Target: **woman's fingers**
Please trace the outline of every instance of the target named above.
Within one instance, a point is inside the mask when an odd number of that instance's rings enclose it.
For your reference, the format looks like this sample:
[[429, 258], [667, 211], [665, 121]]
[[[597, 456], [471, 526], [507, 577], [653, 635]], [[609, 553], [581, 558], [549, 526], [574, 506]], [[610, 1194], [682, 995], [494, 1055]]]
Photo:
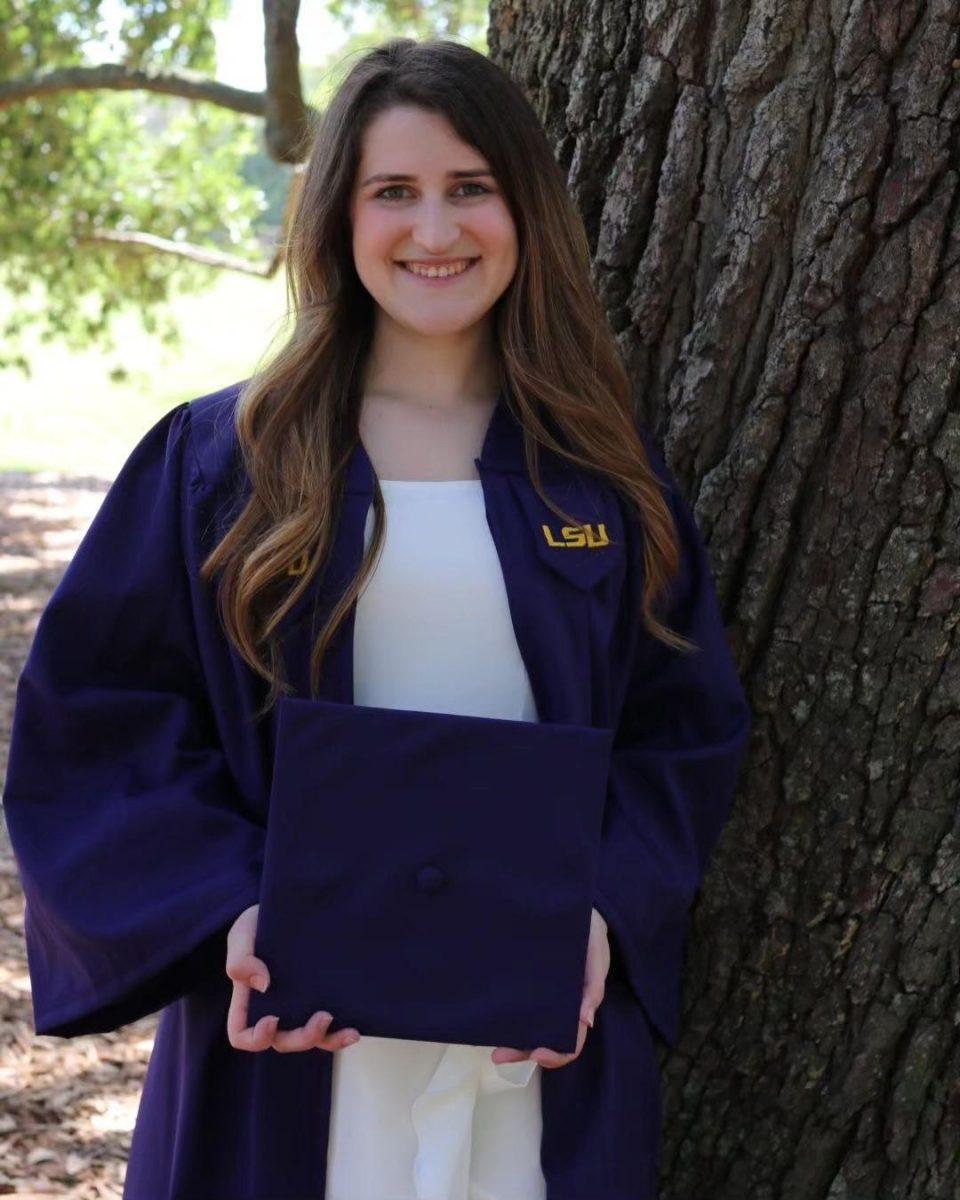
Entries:
[[327, 1037], [326, 1032], [333, 1015], [324, 1012], [314, 1013], [305, 1025], [296, 1029], [278, 1031], [279, 1018], [274, 1015], [263, 1016], [253, 1028], [247, 1026], [250, 988], [255, 987], [262, 993], [269, 989], [270, 974], [265, 962], [254, 954], [259, 905], [252, 905], [236, 919], [228, 932], [227, 945], [226, 974], [233, 982], [233, 992], [227, 1018], [228, 1039], [234, 1048], [250, 1051], [261, 1051], [272, 1048], [281, 1053], [304, 1051], [314, 1048], [339, 1050], [359, 1039], [358, 1031], [348, 1028]]
[[[269, 983], [269, 974], [264, 962], [251, 953], [246, 953], [235, 943], [228, 951], [226, 973], [233, 982], [233, 993], [228, 1012], [227, 1029], [229, 1041], [236, 1049], [261, 1050], [269, 1047], [278, 1018], [274, 1016], [263, 1016], [254, 1028], [248, 1026], [249, 995], [251, 985], [257, 986], [263, 979]], [[258, 987], [262, 992], [266, 987]]]
[[359, 1040], [358, 1030], [347, 1028], [327, 1037], [326, 1032], [333, 1016], [325, 1012], [314, 1013], [304, 1027], [291, 1030], [278, 1031], [279, 1018], [275, 1015], [263, 1016], [253, 1028], [247, 1026], [250, 988], [255, 987], [262, 993], [269, 989], [270, 973], [265, 963], [255, 953], [259, 904], [252, 904], [235, 919], [227, 933], [226, 975], [233, 981], [233, 991], [227, 1017], [227, 1030], [230, 1043], [234, 1048], [249, 1051], [261, 1051], [272, 1048], [282, 1053], [314, 1049], [339, 1050]]
[[586, 957], [584, 983], [580, 1014], [580, 1019], [592, 1027], [596, 1011], [602, 1002], [605, 994], [605, 984], [610, 966], [611, 957], [606, 922], [594, 908], [592, 912], [591, 927]]
[[594, 1024], [596, 1011], [602, 1002], [605, 994], [604, 980], [599, 981], [588, 979], [583, 994], [580, 1012], [580, 1020], [592, 1028]]
[[226, 968], [226, 973], [232, 980], [255, 987], [263, 993], [269, 986], [269, 971], [264, 962], [251, 952], [240, 951], [232, 956], [228, 953]]
[[261, 1018], [253, 1028], [247, 1026], [247, 1019], [250, 987], [235, 980], [227, 1018], [227, 1033], [231, 1046], [239, 1050], [257, 1051], [269, 1048], [278, 1020], [276, 1016], [268, 1015]]
[[269, 985], [269, 971], [265, 963], [254, 954], [259, 905], [250, 906], [238, 916], [228, 931], [225, 971], [234, 984], [227, 1017], [228, 1040], [235, 1049], [254, 1052], [269, 1049], [280, 1018], [274, 1015], [263, 1016], [254, 1027], [248, 1026], [249, 998], [251, 985], [263, 993]]
[[531, 1058], [530, 1052], [508, 1047], [496, 1047], [491, 1054], [491, 1060], [495, 1063], [502, 1063], [522, 1061]]
[[328, 1036], [326, 1031], [332, 1021], [332, 1015], [326, 1012], [313, 1013], [305, 1026], [294, 1030], [275, 1032], [271, 1043], [273, 1048], [279, 1052], [302, 1051], [315, 1048], [333, 1051], [342, 1049], [359, 1039], [358, 1030], [346, 1028]]
[[542, 1066], [548, 1069], [564, 1066], [578, 1057], [584, 1045], [588, 1028], [588, 1024], [581, 1019], [578, 1025], [578, 1032], [576, 1048], [574, 1052], [567, 1054], [561, 1054], [548, 1048], [538, 1047], [529, 1056]]
[[491, 1054], [491, 1061], [498, 1063], [516, 1062], [531, 1059], [546, 1067], [558, 1067], [573, 1061], [580, 1053], [585, 1042], [588, 1024], [582, 1016], [579, 1023], [576, 1048], [574, 1052], [563, 1054], [544, 1047], [538, 1047], [532, 1051], [528, 1052], [508, 1047], [496, 1047]]
[[353, 1028], [345, 1028], [326, 1039], [323, 1048], [334, 1050], [340, 1050], [359, 1041], [360, 1037], [359, 1032]]
[[304, 1026], [289, 1030], [275, 1032], [272, 1042], [273, 1048], [279, 1052], [303, 1051], [314, 1047], [323, 1037], [328, 1026], [333, 1019], [331, 1014], [324, 1012], [319, 1012], [313, 1014]]
[[270, 1048], [274, 1034], [276, 1030], [279, 1018], [274, 1015], [268, 1015], [261, 1018], [255, 1026], [241, 1032], [241, 1037], [247, 1036], [249, 1040], [249, 1048], [254, 1051], [261, 1052]]

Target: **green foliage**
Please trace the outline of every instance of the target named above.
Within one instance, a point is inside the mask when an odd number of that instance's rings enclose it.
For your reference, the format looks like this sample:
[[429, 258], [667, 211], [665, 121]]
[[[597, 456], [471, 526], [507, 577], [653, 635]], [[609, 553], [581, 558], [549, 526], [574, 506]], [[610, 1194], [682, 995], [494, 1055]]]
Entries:
[[[408, 3], [402, 0], [328, 0], [327, 9], [347, 28], [355, 31], [322, 62], [301, 67], [302, 84], [305, 100], [321, 112], [331, 95], [349, 70], [354, 60], [367, 50], [392, 37], [404, 36], [419, 40], [433, 36], [453, 38], [485, 55], [488, 51], [486, 40], [488, 9], [485, 0], [432, 0], [426, 3]], [[356, 19], [361, 11], [367, 19], [361, 30]]]
[[[37, 328], [42, 343], [58, 339], [77, 348], [94, 342], [113, 349], [114, 319], [125, 310], [138, 312], [145, 328], [170, 345], [180, 341], [179, 328], [168, 307], [172, 287], [195, 291], [210, 287], [218, 275], [213, 269], [146, 248], [85, 240], [102, 231], [135, 231], [221, 250], [261, 263], [270, 252], [257, 237], [255, 224], [267, 206], [261, 189], [242, 179], [243, 162], [258, 149], [261, 121], [212, 106], [154, 94], [104, 91], [63, 92], [0, 109], [0, 286], [19, 299], [0, 329], [0, 365], [31, 369], [20, 340], [29, 325]], [[85, 62], [84, 43], [105, 34], [98, 0], [0, 0], [0, 24], [12, 33], [0, 46], [2, 77], [16, 78]], [[127, 4], [121, 33], [126, 45], [120, 58], [131, 65], [187, 68], [214, 75], [215, 57], [209, 21], [227, 11], [225, 0], [153, 0]]]
[[[327, 0], [327, 11], [347, 29], [355, 28], [359, 15], [373, 14], [379, 30], [376, 41], [388, 36], [407, 36], [417, 38], [440, 36], [461, 39], [482, 52], [486, 51], [485, 38], [488, 4], [479, 0], [371, 0]], [[482, 38], [483, 44], [476, 44]]]
[[210, 22], [228, 15], [230, 0], [145, 0], [138, 3], [127, 3], [119, 36], [127, 49], [123, 61], [131, 65], [177, 66], [213, 74], [216, 66], [216, 46]]
[[241, 170], [241, 176], [246, 183], [262, 192], [265, 206], [255, 221], [255, 229], [266, 237], [279, 230], [288, 193], [293, 169], [288, 164], [278, 163], [269, 156], [263, 146], [262, 139], [258, 139], [258, 144], [254, 151], [244, 159]]

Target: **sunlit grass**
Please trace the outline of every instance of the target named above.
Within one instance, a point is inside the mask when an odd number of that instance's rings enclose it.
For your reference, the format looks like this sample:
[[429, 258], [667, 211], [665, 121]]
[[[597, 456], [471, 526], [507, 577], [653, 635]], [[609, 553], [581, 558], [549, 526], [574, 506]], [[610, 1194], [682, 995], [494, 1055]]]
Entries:
[[[173, 307], [184, 338], [182, 347], [171, 349], [143, 330], [134, 314], [125, 315], [117, 326], [117, 348], [109, 352], [94, 346], [80, 353], [54, 343], [28, 342], [26, 352], [33, 365], [32, 379], [15, 370], [0, 371], [0, 470], [55, 471], [112, 478], [141, 435], [160, 417], [181, 401], [191, 399], [247, 377], [265, 356], [282, 341], [285, 299], [282, 273], [267, 281], [224, 271], [210, 290], [198, 296], [180, 296]], [[11, 298], [0, 295], [0, 308], [9, 309]], [[111, 378], [118, 369], [127, 377]]]

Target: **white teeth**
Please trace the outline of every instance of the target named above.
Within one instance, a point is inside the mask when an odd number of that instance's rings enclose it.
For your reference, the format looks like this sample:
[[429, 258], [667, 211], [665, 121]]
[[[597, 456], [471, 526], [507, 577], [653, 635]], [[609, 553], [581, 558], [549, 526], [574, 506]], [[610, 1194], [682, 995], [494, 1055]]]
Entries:
[[429, 278], [442, 277], [463, 273], [471, 265], [471, 260], [463, 260], [462, 263], [437, 268], [420, 266], [416, 264], [408, 263], [402, 264], [405, 268], [415, 274], [421, 275]]

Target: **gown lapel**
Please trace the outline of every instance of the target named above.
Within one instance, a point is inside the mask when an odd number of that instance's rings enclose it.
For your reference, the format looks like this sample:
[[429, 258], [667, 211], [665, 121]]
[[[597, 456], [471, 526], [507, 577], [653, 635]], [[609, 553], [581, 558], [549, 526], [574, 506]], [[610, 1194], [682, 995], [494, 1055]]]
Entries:
[[[625, 564], [622, 513], [610, 489], [568, 466], [557, 456], [541, 451], [541, 487], [566, 511], [583, 521], [583, 528], [566, 526], [538, 496], [526, 470], [522, 429], [501, 392], [475, 464], [481, 480], [488, 526], [498, 555], [519, 652], [526, 666], [540, 721], [593, 725], [609, 725], [610, 705], [604, 665]], [[286, 618], [284, 648], [287, 676], [299, 697], [309, 698], [309, 660], [313, 642], [336, 601], [362, 563], [366, 517], [374, 495], [376, 475], [362, 442], [358, 440], [349, 458], [341, 514], [330, 557], [321, 580], [314, 580]], [[348, 613], [329, 648], [318, 685], [323, 699], [354, 703], [353, 668], [354, 608]]]

